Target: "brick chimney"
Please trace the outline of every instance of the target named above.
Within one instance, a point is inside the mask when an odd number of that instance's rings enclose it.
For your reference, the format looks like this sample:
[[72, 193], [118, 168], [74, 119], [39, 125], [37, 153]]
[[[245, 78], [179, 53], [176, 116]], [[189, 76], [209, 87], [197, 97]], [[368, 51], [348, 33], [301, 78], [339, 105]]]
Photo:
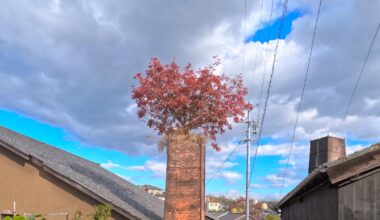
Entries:
[[164, 216], [165, 220], [205, 220], [205, 148], [203, 138], [198, 137], [195, 135], [179, 135], [170, 135], [167, 153], [168, 156], [166, 184], [166, 192]]
[[309, 173], [310, 173], [316, 168], [324, 163], [336, 160], [346, 156], [345, 140], [340, 138], [329, 136], [327, 136], [322, 138], [310, 141], [310, 146], [309, 169]]

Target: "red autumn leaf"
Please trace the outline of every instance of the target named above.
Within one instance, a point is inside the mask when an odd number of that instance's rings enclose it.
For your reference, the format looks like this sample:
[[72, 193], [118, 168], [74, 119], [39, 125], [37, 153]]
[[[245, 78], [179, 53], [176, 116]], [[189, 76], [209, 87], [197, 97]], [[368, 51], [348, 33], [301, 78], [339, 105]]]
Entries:
[[[171, 64], [162, 65], [158, 58], [152, 58], [144, 76], [139, 72], [133, 77], [140, 82], [138, 87], [133, 87], [132, 98], [135, 99], [138, 107], [138, 118], [147, 118], [148, 126], [155, 129], [160, 134], [169, 134], [177, 130], [181, 129], [185, 131], [198, 130], [212, 140], [216, 141], [216, 135], [224, 133], [226, 128], [231, 129], [231, 124], [227, 119], [232, 117], [234, 122], [242, 121], [245, 115], [246, 110], [251, 109], [253, 106], [245, 102], [244, 97], [247, 93], [247, 89], [243, 87], [242, 75], [238, 75], [234, 78], [223, 75], [216, 74], [216, 67], [221, 63], [218, 59], [211, 65], [195, 71], [190, 63], [181, 70], [174, 60]], [[212, 147], [219, 152], [220, 149], [216, 143], [212, 143]]]

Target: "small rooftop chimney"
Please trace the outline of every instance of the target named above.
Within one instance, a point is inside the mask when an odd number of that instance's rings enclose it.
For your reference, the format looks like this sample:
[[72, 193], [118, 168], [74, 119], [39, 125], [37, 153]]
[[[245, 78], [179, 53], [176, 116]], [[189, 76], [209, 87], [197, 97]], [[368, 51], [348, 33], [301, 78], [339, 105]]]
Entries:
[[316, 168], [324, 163], [336, 160], [346, 156], [345, 140], [340, 138], [328, 136], [322, 138], [310, 141], [310, 148], [309, 169], [309, 173], [310, 173]]

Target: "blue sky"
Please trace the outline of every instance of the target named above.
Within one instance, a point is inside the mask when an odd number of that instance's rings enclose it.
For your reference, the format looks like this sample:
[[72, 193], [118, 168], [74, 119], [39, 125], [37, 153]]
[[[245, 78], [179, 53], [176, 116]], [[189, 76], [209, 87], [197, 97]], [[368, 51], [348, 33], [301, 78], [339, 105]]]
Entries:
[[[256, 31], [254, 34], [247, 38], [246, 42], [252, 41], [253, 42], [259, 42], [264, 43], [273, 40], [277, 39], [279, 35], [279, 31], [281, 26], [281, 20], [282, 19], [278, 18], [271, 23], [264, 23], [262, 28]], [[293, 11], [288, 12], [284, 19], [284, 22], [281, 34], [279, 38], [281, 39], [285, 39], [287, 35], [291, 32], [292, 28], [292, 22], [300, 17], [304, 14], [300, 12], [302, 11], [297, 10], [293, 10]]]
[[[242, 5], [232, 1], [193, 1], [151, 2], [145, 5], [138, 1], [76, 1], [69, 4], [64, 1], [56, 0], [43, 2], [7, 1], [0, 10], [0, 125], [60, 148], [95, 162], [136, 184], [152, 184], [163, 188], [165, 181], [165, 153], [157, 151], [156, 145], [157, 136], [136, 115], [136, 104], [131, 98], [131, 87], [134, 83], [133, 74], [144, 71], [150, 58], [155, 55], [164, 61], [170, 61], [175, 57], [180, 66], [190, 61], [196, 68], [208, 65], [216, 54], [222, 61], [222, 69], [228, 76], [242, 71]], [[378, 19], [379, 3], [368, 3], [364, 1], [338, 0], [323, 3], [308, 80], [296, 135], [294, 149], [284, 192], [289, 191], [307, 175], [309, 140], [330, 134], [346, 138], [349, 153], [379, 141], [380, 135], [380, 94], [378, 84], [380, 80], [378, 58], [380, 54], [379, 43], [375, 45], [348, 115], [341, 129], [339, 125], [367, 48]], [[278, 197], [287, 155], [306, 66], [318, 2], [304, 1], [291, 3], [285, 19], [263, 133], [258, 157], [254, 172], [253, 195], [261, 199]], [[270, 1], [264, 1], [262, 27], [258, 27], [259, 4], [249, 2], [247, 13], [247, 26], [253, 29], [246, 40], [244, 84], [249, 88], [253, 85], [253, 100], [259, 104], [258, 90], [261, 79], [267, 84], [270, 61], [266, 62], [268, 47], [273, 47], [278, 34], [281, 12], [281, 1], [276, 0], [273, 21], [269, 24]], [[243, 195], [245, 161], [243, 144], [207, 187], [207, 192], [235, 197]], [[223, 151], [217, 153], [207, 149], [208, 175], [212, 174], [219, 166], [243, 135], [240, 125], [217, 139]]]
[[[80, 141], [69, 131], [58, 125], [52, 125], [34, 119], [13, 111], [2, 109], [0, 112], [0, 125], [4, 126], [11, 129], [36, 139], [100, 164], [104, 164], [110, 171], [122, 176], [137, 185], [150, 184], [163, 188], [165, 185], [163, 176], [157, 176], [152, 172], [148, 170], [141, 171], [141, 170], [128, 169], [128, 167], [140, 166], [144, 166], [145, 162], [149, 160], [149, 156], [131, 156], [121, 151], [114, 150], [105, 148], [101, 146], [93, 146]], [[266, 185], [264, 178], [267, 173], [275, 173], [281, 166], [277, 163], [281, 156], [259, 156], [257, 160], [253, 184]], [[213, 193], [222, 194], [232, 189], [244, 192], [244, 187], [245, 181], [242, 175], [239, 179], [228, 181], [218, 178], [213, 179], [207, 186], [207, 193]], [[280, 20], [276, 19], [272, 24], [268, 24], [254, 34], [250, 38], [252, 41], [267, 42], [267, 30], [272, 30], [269, 40], [276, 40], [276, 31], [279, 27]], [[243, 175], [245, 169], [245, 156], [232, 156], [231, 161], [236, 162], [237, 165], [226, 170], [227, 172], [232, 171]], [[285, 20], [284, 32], [280, 39], [283, 39], [290, 33], [292, 21], [302, 15], [297, 11], [288, 13]], [[279, 190], [269, 187], [267, 188], [260, 188], [260, 194], [269, 196]], [[273, 143], [276, 141], [269, 138], [263, 138], [261, 144]], [[241, 149], [246, 146], [240, 146]]]
[[[63, 128], [51, 125], [23, 115], [16, 112], [3, 109], [0, 109], [0, 125], [43, 142], [62, 149], [66, 151], [97, 163], [102, 164], [111, 171], [138, 185], [149, 184], [164, 188], [165, 184], [163, 176], [155, 176], [155, 173], [148, 170], [141, 171], [139, 170], [128, 169], [128, 167], [143, 166], [149, 158], [148, 156], [131, 156], [121, 151], [109, 149], [99, 146], [92, 146], [78, 140], [74, 135]], [[278, 161], [282, 159], [280, 155], [272, 156], [265, 155], [257, 157], [256, 165], [254, 171], [252, 192], [254, 195], [260, 193], [261, 196], [270, 198], [275, 194], [279, 194], [281, 189], [277, 186], [271, 186], [265, 176], [269, 173], [276, 173], [281, 168], [285, 167], [285, 165], [279, 165]], [[231, 190], [236, 190], [244, 194], [245, 186], [245, 181], [243, 177], [241, 179], [231, 182], [218, 178], [214, 178], [207, 186], [207, 192], [213, 194], [218, 194], [222, 195]], [[226, 170], [243, 174], [245, 170], [245, 157], [236, 155], [233, 155], [229, 161], [236, 162], [237, 165]], [[346, 141], [348, 145], [370, 145], [371, 141], [363, 141], [350, 139]], [[278, 143], [278, 141], [270, 138], [262, 138], [262, 145], [270, 143]], [[283, 188], [285, 193], [293, 188], [294, 183]], [[306, 176], [306, 166], [305, 169], [300, 175], [302, 178]], [[245, 149], [245, 145], [240, 145], [239, 149]], [[108, 168], [106, 164], [111, 165]]]
[[[126, 167], [133, 166], [143, 165], [148, 158], [147, 156], [130, 156], [120, 151], [104, 148], [97, 146], [92, 146], [82, 142], [75, 138], [73, 134], [60, 127], [54, 126], [22, 115], [18, 113], [3, 109], [0, 109], [0, 125], [15, 131], [64, 150], [71, 153], [92, 161], [101, 164], [107, 163], [111, 161], [116, 164], [119, 164]], [[127, 170], [121, 167], [113, 167], [109, 169], [113, 172], [129, 179], [136, 184], [140, 185], [148, 183], [161, 187], [164, 187], [164, 183], [157, 178], [149, 178], [154, 174], [150, 172], [142, 173], [139, 171]]]
[[[51, 125], [9, 110], [0, 109], [0, 125], [43, 142], [62, 149], [66, 151], [97, 163], [110, 165], [109, 170], [123, 177], [137, 185], [150, 184], [163, 188], [165, 187], [164, 178], [161, 176], [155, 176], [155, 173], [149, 171], [132, 170], [127, 167], [136, 166], [144, 166], [144, 163], [150, 158], [147, 156], [131, 156], [123, 152], [106, 148], [99, 146], [92, 146], [78, 140], [74, 135], [63, 128]], [[262, 178], [268, 173], [276, 172], [281, 167], [277, 164], [281, 156], [259, 156], [257, 159], [255, 172], [253, 176], [253, 184], [266, 185], [266, 180]], [[207, 186], [207, 193], [222, 194], [232, 189], [244, 191], [245, 182], [243, 178], [236, 181], [229, 182], [215, 177]], [[244, 173], [245, 167], [245, 157], [233, 155], [230, 160], [239, 164], [227, 170], [239, 173]], [[253, 189], [253, 191], [260, 190], [261, 194], [269, 196], [280, 189], [268, 187], [268, 188]], [[262, 143], [270, 142], [269, 138], [264, 138]], [[239, 148], [244, 149], [245, 145], [240, 145]]]

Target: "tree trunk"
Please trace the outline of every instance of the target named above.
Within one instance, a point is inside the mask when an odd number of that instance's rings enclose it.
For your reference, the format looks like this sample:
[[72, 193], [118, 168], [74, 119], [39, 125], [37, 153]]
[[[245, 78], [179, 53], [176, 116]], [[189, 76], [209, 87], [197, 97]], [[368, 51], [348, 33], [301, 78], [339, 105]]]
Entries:
[[203, 138], [197, 135], [176, 134], [168, 136], [167, 162], [165, 208], [164, 213], [164, 220], [204, 220], [205, 216], [205, 150]]

